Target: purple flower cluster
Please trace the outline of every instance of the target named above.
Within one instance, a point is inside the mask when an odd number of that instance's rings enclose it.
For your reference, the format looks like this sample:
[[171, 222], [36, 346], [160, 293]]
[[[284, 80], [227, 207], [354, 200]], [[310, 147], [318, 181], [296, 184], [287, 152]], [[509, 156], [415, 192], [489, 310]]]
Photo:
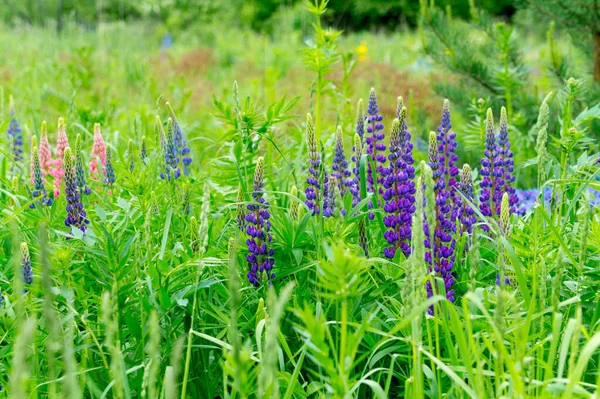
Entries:
[[[430, 264], [430, 273], [433, 269], [436, 275], [441, 276], [444, 280], [447, 299], [452, 302], [455, 300], [453, 287], [454, 283], [454, 277], [452, 271], [454, 266], [455, 256], [454, 250], [456, 242], [453, 235], [456, 231], [456, 227], [453, 206], [450, 193], [446, 187], [446, 177], [443, 173], [444, 170], [448, 171], [450, 169], [444, 169], [438, 151], [439, 147], [436, 134], [431, 131], [429, 145], [429, 165], [433, 172], [435, 200], [436, 200], [436, 225], [433, 237], [430, 235], [429, 226], [425, 225], [425, 247], [430, 250], [426, 252], [425, 257], [426, 261]], [[434, 293], [431, 285], [428, 281], [427, 286], [428, 297]]]
[[384, 218], [384, 223], [387, 229], [384, 235], [390, 246], [384, 249], [384, 255], [392, 260], [399, 248], [408, 257], [411, 249], [410, 247], [412, 220], [412, 215], [416, 209], [414, 196], [416, 191], [414, 182], [415, 172], [409, 133], [405, 122], [406, 118], [406, 108], [402, 108], [399, 119], [393, 121], [390, 137], [389, 154], [388, 158], [390, 162], [389, 167], [385, 169], [383, 200], [385, 201], [384, 210], [387, 214]]
[[[503, 172], [501, 179], [502, 191], [508, 193], [509, 197], [510, 214], [515, 213], [517, 203], [518, 199], [515, 192], [515, 188], [511, 185], [515, 182], [514, 171], [514, 155], [510, 148], [511, 146], [508, 134], [508, 123], [507, 112], [504, 106], [501, 109], [499, 130], [498, 143], [498, 148], [499, 156], [502, 160]], [[496, 204], [496, 213], [500, 214], [500, 202]]]
[[470, 204], [474, 202], [475, 198], [474, 194], [474, 190], [472, 182], [472, 172], [471, 167], [467, 164], [465, 164], [462, 170], [460, 182], [458, 186], [458, 189], [462, 195], [459, 199], [458, 203], [460, 207], [459, 214], [459, 218], [462, 225], [461, 234], [465, 232], [470, 234], [472, 231], [472, 227], [476, 221], [475, 211]]
[[[488, 109], [486, 120], [486, 131], [485, 148], [484, 153], [485, 157], [481, 160], [482, 168], [480, 172], [482, 179], [480, 183], [480, 210], [483, 215], [489, 217], [499, 215], [499, 209], [503, 192], [504, 185], [502, 179], [504, 174], [503, 169], [503, 161], [500, 155], [499, 147], [496, 144], [496, 136], [495, 138], [493, 115], [491, 109]], [[482, 227], [487, 230], [487, 226]]]
[[173, 134], [173, 121], [170, 117], [167, 122], [167, 135], [165, 135], [160, 118], [156, 115], [156, 126], [159, 131], [159, 135], [162, 149], [163, 149], [164, 157], [165, 172], [160, 172], [160, 177], [169, 181], [173, 178], [174, 181], [179, 178], [181, 173], [178, 164], [179, 164], [179, 160]]
[[357, 132], [354, 136], [353, 154], [352, 158], [353, 164], [353, 178], [352, 183], [350, 187], [350, 191], [352, 195], [352, 206], [354, 207], [361, 201], [360, 194], [360, 164], [361, 158], [363, 154], [363, 148], [362, 141], [359, 134]]
[[[46, 188], [45, 188], [43, 175], [40, 162], [39, 155], [39, 151], [37, 146], [35, 146], [32, 151], [33, 163], [33, 172], [34, 177], [33, 182], [33, 188], [32, 195], [35, 200], [43, 205], [47, 206], [51, 206], [53, 201], [48, 197]], [[35, 208], [35, 202], [30, 205], [30, 208]]]
[[335, 152], [332, 167], [333, 170], [332, 175], [336, 178], [340, 194], [343, 198], [347, 189], [353, 185], [353, 181], [350, 177], [351, 173], [348, 166], [344, 149], [343, 136], [341, 126], [338, 126], [335, 138]]
[[112, 161], [112, 152], [110, 148], [111, 147], [107, 147], [106, 152], [106, 157], [105, 174], [104, 183], [109, 187], [113, 185], [116, 180], [116, 177]]
[[76, 182], [75, 169], [73, 163], [73, 157], [71, 149], [68, 146], [64, 151], [64, 173], [65, 188], [67, 204], [66, 209], [67, 213], [67, 217], [64, 222], [67, 227], [75, 227], [86, 233], [86, 226], [89, 222], [83, 205], [80, 199], [80, 192]]
[[[31, 285], [33, 282], [33, 272], [31, 266], [31, 259], [30, 254], [27, 243], [23, 242], [20, 247], [21, 257], [22, 277], [24, 285], [27, 286]], [[27, 287], [22, 291], [28, 292]]]
[[307, 180], [307, 187], [305, 191], [306, 195], [306, 204], [314, 216], [320, 213], [320, 190], [321, 188], [319, 180], [321, 167], [321, 154], [318, 150], [316, 140], [314, 123], [310, 114], [307, 114], [306, 123], [307, 140], [309, 164], [309, 174]]
[[[23, 139], [22, 130], [16, 118], [14, 104], [11, 96], [10, 103], [10, 108], [9, 112], [10, 118], [9, 124], [7, 132], [9, 145], [12, 152], [13, 159], [15, 163], [22, 161], [23, 157]], [[13, 164], [13, 168], [15, 167]]]
[[247, 276], [251, 284], [258, 287], [265, 279], [268, 283], [276, 276], [272, 271], [274, 263], [273, 257], [274, 251], [271, 247], [272, 237], [270, 233], [270, 221], [269, 204], [263, 197], [264, 157], [258, 157], [255, 171], [252, 197], [255, 202], [247, 205], [248, 212], [246, 216], [247, 225], [246, 232], [249, 237], [246, 242], [248, 247], [247, 263], [250, 269]]
[[323, 217], [330, 217], [334, 215], [335, 199], [335, 187], [333, 187], [333, 184], [337, 184], [336, 179], [332, 174], [331, 179], [326, 171], [325, 172], [323, 194]]
[[[377, 177], [377, 183], [382, 184], [383, 180], [386, 157], [384, 153], [386, 147], [383, 141], [385, 137], [383, 130], [384, 126], [382, 122], [383, 118], [379, 113], [375, 91], [372, 87], [370, 93], [366, 119], [368, 123], [367, 128], [367, 132], [369, 135], [366, 139], [367, 147], [366, 151], [373, 159], [375, 166], [375, 174]], [[369, 172], [367, 177], [368, 181], [369, 192], [374, 192], [374, 181], [373, 174], [369, 164]]]
[[92, 192], [87, 184], [85, 174], [85, 170], [83, 165], [82, 142], [81, 136], [82, 135], [78, 134], [76, 140], [75, 171], [76, 169], [76, 181], [80, 191], [80, 195], [88, 195]]
[[438, 153], [440, 164], [440, 174], [444, 177], [446, 190], [448, 190], [453, 201], [456, 199], [457, 178], [459, 171], [456, 165], [458, 158], [455, 152], [457, 145], [456, 136], [455, 132], [451, 131], [452, 125], [451, 121], [449, 101], [446, 99], [443, 103], [443, 109], [441, 123], [437, 129]]
[[[177, 119], [171, 106], [168, 102], [166, 103], [168, 110], [169, 114], [173, 124], [173, 141], [175, 149], [176, 154], [180, 156], [183, 164], [183, 168], [184, 176], [189, 176], [189, 165], [191, 164], [192, 160], [189, 147], [187, 145], [187, 141], [184, 134], [180, 124]], [[175, 157], [177, 158], [177, 163], [179, 163], [179, 157]]]

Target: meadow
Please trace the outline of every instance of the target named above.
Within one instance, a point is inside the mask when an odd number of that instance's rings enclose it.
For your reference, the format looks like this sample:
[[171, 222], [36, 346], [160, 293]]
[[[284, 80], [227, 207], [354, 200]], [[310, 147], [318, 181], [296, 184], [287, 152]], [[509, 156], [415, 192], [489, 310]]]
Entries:
[[[425, 25], [392, 33], [338, 31], [322, 25], [317, 1], [299, 29], [292, 22], [294, 16], [282, 12], [276, 34], [268, 35], [245, 29], [218, 29], [213, 25], [172, 34], [147, 22], [108, 22], [92, 28], [67, 20], [60, 36], [51, 27], [0, 26], [0, 129], [4, 132], [0, 155], [0, 398], [508, 398], [600, 398], [600, 202], [597, 86], [586, 76], [550, 77], [542, 67], [529, 69], [519, 85], [508, 82], [501, 101], [469, 92], [470, 103], [448, 101], [434, 89], [439, 82], [462, 82], [424, 52]], [[567, 36], [540, 38], [532, 34], [522, 40], [528, 50], [523, 62], [540, 66], [571, 44]], [[535, 105], [529, 105], [517, 89], [527, 93]], [[581, 64], [582, 56], [573, 49], [572, 58]]]

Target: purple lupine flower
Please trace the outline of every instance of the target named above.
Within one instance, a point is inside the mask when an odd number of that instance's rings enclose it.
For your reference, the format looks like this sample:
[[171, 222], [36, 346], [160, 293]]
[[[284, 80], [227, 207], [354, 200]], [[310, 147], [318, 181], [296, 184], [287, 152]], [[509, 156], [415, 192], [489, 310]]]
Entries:
[[[503, 170], [502, 168], [503, 174], [501, 181], [503, 182], [502, 191], [508, 193], [509, 199], [510, 212], [511, 214], [516, 212], [516, 206], [518, 198], [512, 185], [515, 181], [514, 172], [514, 155], [510, 148], [511, 146], [508, 133], [508, 125], [507, 112], [504, 106], [501, 109], [498, 141], [499, 155], [502, 160]], [[501, 203], [496, 204], [496, 213], [500, 215], [500, 209]]]
[[111, 147], [107, 147], [106, 152], [106, 159], [105, 174], [104, 183], [109, 187], [113, 185], [116, 180], [116, 177], [114, 169], [112, 162], [112, 152], [110, 148]]
[[[191, 164], [192, 160], [190, 153], [190, 149], [187, 144], [187, 141], [184, 134], [180, 124], [169, 102], [166, 103], [171, 120], [172, 118], [173, 132], [173, 140], [175, 148], [176, 154], [181, 157], [183, 165], [184, 176], [189, 176], [189, 165]], [[179, 161], [179, 157], [177, 157], [177, 164]]]
[[274, 265], [274, 251], [271, 247], [272, 237], [270, 233], [270, 222], [269, 203], [264, 199], [263, 194], [264, 157], [259, 157], [256, 164], [252, 197], [254, 202], [247, 205], [248, 213], [245, 218], [248, 223], [246, 231], [249, 237], [246, 242], [248, 247], [247, 261], [249, 269], [247, 277], [250, 283], [258, 287], [264, 282], [270, 282], [275, 276], [272, 270]]
[[[28, 246], [26, 242], [22, 242], [20, 246], [20, 251], [22, 274], [22, 279], [25, 286], [30, 286], [33, 282], [33, 272], [31, 266], [31, 259], [29, 250]], [[23, 292], [29, 292], [28, 288], [24, 288]]]
[[[493, 115], [492, 110], [488, 108], [486, 120], [486, 135], [484, 157], [481, 161], [482, 167], [480, 173], [482, 177], [480, 184], [480, 208], [481, 212], [484, 216], [491, 217], [497, 215], [497, 207], [501, 202], [503, 189], [501, 180], [503, 175], [503, 162], [500, 156], [495, 137]], [[484, 230], [488, 231], [488, 226], [483, 226]]]
[[169, 181], [172, 179], [175, 180], [180, 177], [179, 161], [173, 136], [173, 122], [171, 118], [168, 119], [167, 124], [167, 133], [166, 136], [160, 118], [157, 114], [156, 119], [156, 128], [159, 134], [161, 146], [163, 150], [164, 158], [164, 165], [165, 171], [160, 173], [160, 177]]
[[[366, 120], [368, 121], [367, 132], [369, 134], [366, 139], [367, 146], [366, 153], [372, 156], [375, 166], [375, 172], [371, 171], [371, 167], [369, 163], [368, 176], [367, 175], [369, 192], [374, 192], [374, 186], [375, 182], [373, 175], [375, 174], [377, 183], [382, 185], [385, 172], [384, 165], [386, 161], [386, 157], [384, 153], [386, 147], [383, 141], [385, 137], [383, 130], [384, 126], [382, 123], [383, 117], [379, 113], [375, 91], [372, 87], [370, 94]], [[380, 187], [380, 192], [383, 192]]]
[[352, 160], [354, 164], [353, 169], [353, 175], [354, 175], [352, 183], [350, 187], [350, 191], [352, 195], [352, 206], [354, 207], [361, 201], [360, 194], [360, 162], [362, 157], [363, 151], [363, 147], [361, 139], [359, 134], [354, 134], [354, 142], [353, 149], [354, 155], [352, 156]]
[[[425, 227], [426, 233], [425, 247], [429, 249], [425, 255], [425, 259], [430, 265], [430, 272], [433, 271], [444, 280], [447, 299], [452, 302], [455, 300], [453, 287], [454, 283], [454, 276], [452, 271], [454, 266], [455, 256], [454, 250], [456, 241], [453, 236], [456, 230], [455, 218], [452, 218], [453, 211], [453, 207], [450, 194], [445, 185], [445, 178], [442, 174], [442, 167], [438, 151], [439, 145], [438, 145], [436, 133], [430, 132], [429, 159], [429, 165], [433, 171], [434, 189], [436, 204], [435, 208], [436, 212], [436, 224], [433, 237], [434, 242], [432, 244], [428, 226]], [[427, 287], [428, 295], [432, 295], [432, 288], [429, 282]]]
[[[21, 162], [23, 158], [23, 139], [22, 130], [17, 120], [14, 106], [14, 102], [11, 95], [10, 99], [9, 112], [10, 119], [8, 128], [7, 133], [8, 137], [8, 141], [13, 158], [14, 164]], [[15, 165], [10, 169], [14, 171]]]
[[351, 173], [348, 168], [348, 164], [345, 153], [344, 148], [342, 129], [339, 125], [335, 137], [335, 152], [332, 167], [333, 170], [332, 175], [336, 177], [339, 192], [342, 197], [344, 196], [347, 189], [352, 186], [353, 181], [351, 178]]
[[76, 138], [76, 150], [75, 159], [76, 181], [78, 186], [81, 194], [90, 195], [91, 191], [86, 181], [85, 172], [83, 161], [82, 146], [82, 141], [81, 136], [79, 133]]
[[35, 146], [32, 151], [33, 163], [33, 184], [32, 197], [37, 201], [30, 205], [30, 208], [35, 208], [36, 202], [46, 206], [51, 206], [53, 201], [48, 195], [44, 183], [43, 173], [41, 167], [39, 156], [39, 151], [37, 146]]
[[402, 108], [400, 118], [393, 121], [390, 137], [389, 154], [388, 158], [390, 162], [383, 184], [384, 188], [383, 199], [385, 201], [384, 210], [387, 214], [384, 218], [384, 224], [388, 228], [384, 234], [385, 238], [391, 246], [384, 249], [384, 255], [388, 258], [393, 259], [398, 248], [408, 257], [410, 253], [412, 215], [416, 209], [415, 202], [415, 188], [414, 179], [415, 175], [414, 162], [412, 155], [412, 145], [410, 141], [410, 134], [406, 128], [406, 108]]
[[515, 208], [515, 213], [520, 215], [524, 215], [532, 210], [533, 210], [539, 194], [539, 190], [534, 188], [532, 189], [518, 189], [514, 192], [517, 196], [517, 204]]
[[472, 182], [472, 171], [470, 165], [464, 163], [461, 175], [460, 181], [458, 188], [462, 196], [456, 198], [459, 199], [458, 203], [460, 207], [459, 216], [462, 225], [461, 234], [465, 232], [470, 234], [472, 231], [472, 227], [476, 220], [475, 211], [470, 204], [474, 202], [475, 198], [474, 194], [474, 190]]
[[306, 121], [307, 143], [308, 150], [309, 168], [308, 167], [309, 174], [307, 178], [307, 186], [305, 191], [306, 195], [306, 205], [311, 210], [313, 215], [318, 215], [320, 212], [321, 197], [320, 196], [321, 187], [319, 182], [321, 167], [321, 154], [318, 150], [315, 134], [315, 129], [311, 115], [307, 113]]
[[64, 222], [67, 227], [76, 227], [84, 233], [86, 232], [86, 226], [89, 222], [82, 202], [81, 203], [79, 189], [76, 182], [75, 169], [73, 163], [73, 156], [70, 147], [66, 147], [64, 151], [64, 173], [65, 189], [67, 204], [66, 209], [67, 213], [67, 217]]
[[442, 177], [444, 177], [446, 190], [449, 192], [454, 204], [456, 199], [457, 177], [459, 172], [456, 164], [458, 157], [455, 153], [457, 145], [456, 136], [455, 132], [451, 131], [452, 125], [451, 121], [449, 101], [446, 99], [443, 103], [443, 109], [441, 123], [437, 129], [438, 150]]
[[333, 216], [334, 212], [335, 200], [334, 194], [336, 189], [331, 184], [337, 184], [334, 175], [331, 179], [326, 171], [325, 172], [323, 194], [323, 217], [329, 217]]
[[359, 135], [361, 142], [364, 142], [365, 123], [365, 119], [363, 101], [362, 99], [359, 99], [357, 106], [357, 115], [356, 122], [355, 133]]

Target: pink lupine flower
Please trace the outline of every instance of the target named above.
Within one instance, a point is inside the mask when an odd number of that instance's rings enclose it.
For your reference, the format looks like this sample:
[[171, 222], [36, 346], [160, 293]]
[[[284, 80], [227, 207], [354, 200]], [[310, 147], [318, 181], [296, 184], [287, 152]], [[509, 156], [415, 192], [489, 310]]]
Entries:
[[92, 176], [98, 172], [98, 160], [99, 158], [103, 167], [106, 166], [106, 146], [101, 132], [101, 128], [99, 123], [95, 123], [94, 128], [94, 142], [92, 150], [92, 158], [90, 164], [90, 173]]
[[47, 133], [47, 126], [46, 121], [43, 121], [41, 130], [40, 139], [39, 153], [41, 170], [43, 175], [45, 176], [49, 173], [53, 166], [54, 162], [52, 156]]
[[65, 148], [69, 147], [68, 139], [63, 118], [59, 118], [58, 125], [57, 137], [56, 158], [54, 161], [54, 166], [50, 172], [54, 178], [54, 195], [56, 199], [60, 194], [60, 188], [62, 180], [64, 176], [63, 161]]

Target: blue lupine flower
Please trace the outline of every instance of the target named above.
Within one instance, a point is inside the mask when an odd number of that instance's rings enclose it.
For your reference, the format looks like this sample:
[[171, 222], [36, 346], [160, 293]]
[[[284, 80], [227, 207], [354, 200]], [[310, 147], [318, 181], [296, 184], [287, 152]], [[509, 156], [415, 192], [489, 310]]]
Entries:
[[[10, 99], [9, 112], [10, 119], [8, 128], [7, 132], [8, 136], [8, 141], [15, 165], [23, 160], [23, 139], [22, 130], [16, 118], [15, 110], [14, 106], [14, 102], [11, 95]], [[14, 170], [15, 166], [14, 164], [11, 170], [15, 171]]]
[[350, 191], [352, 195], [352, 206], [354, 207], [361, 201], [360, 194], [360, 162], [363, 152], [363, 148], [362, 141], [359, 134], [355, 134], [354, 137], [353, 153], [352, 160], [354, 164], [353, 167], [353, 176], [352, 184], [350, 187]]
[[[503, 170], [502, 168], [503, 174], [501, 178], [502, 186], [502, 192], [507, 192], [509, 195], [510, 214], [515, 213], [518, 198], [512, 185], [515, 181], [514, 172], [514, 155], [510, 148], [511, 146], [508, 133], [508, 125], [507, 112], [505, 107], [501, 108], [498, 142], [499, 155], [502, 160]], [[496, 203], [496, 213], [499, 214], [500, 210], [500, 204]]]
[[171, 118], [168, 119], [167, 124], [167, 135], [165, 136], [161, 121], [159, 116], [156, 116], [156, 128], [159, 132], [160, 140], [164, 155], [164, 163], [165, 171], [160, 173], [160, 177], [169, 181], [173, 178], [175, 180], [180, 177], [180, 170], [178, 166], [179, 162], [177, 155], [176, 147], [174, 142], [173, 129], [173, 122]]
[[111, 147], [107, 147], [106, 152], [106, 158], [105, 175], [104, 182], [107, 186], [111, 186], [115, 183], [116, 179], [116, 177], [114, 169], [112, 162], [112, 152], [110, 148]]
[[75, 227], [85, 233], [86, 231], [86, 225], [89, 223], [83, 204], [80, 199], [80, 192], [76, 182], [75, 169], [73, 163], [73, 156], [70, 147], [66, 147], [64, 150], [64, 173], [65, 189], [67, 204], [66, 209], [67, 213], [67, 217], [64, 224], [68, 227]]
[[377, 183], [382, 185], [384, 174], [384, 165], [386, 161], [386, 157], [384, 153], [386, 147], [383, 141], [385, 137], [383, 130], [384, 127], [382, 123], [383, 117], [379, 113], [375, 90], [372, 88], [370, 92], [368, 108], [367, 112], [368, 116], [366, 118], [368, 122], [367, 131], [369, 135], [366, 139], [367, 146], [366, 153], [372, 156], [375, 166], [374, 174], [369, 166], [368, 180], [369, 192], [374, 192], [374, 180], [373, 175], [375, 174]]
[[75, 171], [76, 169], [76, 181], [80, 191], [80, 194], [84, 194], [88, 195], [92, 192], [86, 183], [85, 170], [83, 165], [82, 142], [81, 136], [82, 135], [78, 134], [76, 140]]
[[353, 182], [346, 158], [344, 149], [343, 136], [341, 126], [338, 126], [335, 139], [335, 152], [333, 160], [332, 169], [333, 170], [332, 175], [336, 177], [339, 192], [342, 197], [344, 196], [347, 189], [352, 186]]
[[462, 226], [461, 234], [466, 231], [470, 234], [472, 231], [472, 227], [476, 220], [475, 211], [470, 204], [474, 202], [475, 197], [474, 194], [474, 190], [472, 182], [472, 171], [469, 165], [465, 164], [462, 170], [460, 182], [458, 188], [461, 193], [465, 198], [461, 197], [457, 197], [458, 203], [460, 207], [459, 216]]
[[307, 141], [308, 151], [309, 166], [308, 170], [309, 174], [307, 178], [307, 186], [305, 191], [306, 195], [306, 205], [311, 210], [313, 215], [318, 215], [320, 212], [320, 205], [321, 201], [320, 192], [321, 189], [319, 180], [321, 168], [321, 153], [318, 151], [315, 133], [315, 129], [311, 115], [307, 113], [306, 122]]
[[[169, 102], [166, 103], [168, 110], [169, 114], [172, 120], [173, 130], [173, 139], [177, 155], [181, 158], [183, 165], [184, 176], [189, 176], [189, 165], [191, 164], [192, 160], [189, 147], [187, 146], [187, 142], [180, 124]], [[177, 162], [179, 162], [179, 158], [177, 158]]]
[[[503, 184], [502, 179], [503, 173], [503, 161], [500, 155], [495, 136], [493, 116], [492, 110], [488, 108], [486, 120], [486, 135], [484, 157], [481, 161], [482, 167], [480, 173], [482, 177], [480, 194], [480, 210], [483, 215], [489, 217], [496, 216], [498, 207], [500, 205], [503, 191]], [[484, 230], [488, 230], [488, 226], [483, 226]]]
[[31, 266], [31, 262], [30, 253], [26, 242], [22, 242], [20, 246], [22, 275], [23, 282], [26, 288], [22, 291], [27, 292], [30, 290], [26, 286], [30, 286], [33, 282], [33, 272]]
[[51, 206], [53, 201], [48, 195], [44, 183], [43, 175], [40, 162], [39, 155], [39, 151], [37, 146], [35, 146], [32, 151], [33, 163], [33, 171], [34, 178], [32, 196], [36, 201], [30, 205], [31, 208], [35, 208], [36, 203], [40, 203], [46, 206]]

